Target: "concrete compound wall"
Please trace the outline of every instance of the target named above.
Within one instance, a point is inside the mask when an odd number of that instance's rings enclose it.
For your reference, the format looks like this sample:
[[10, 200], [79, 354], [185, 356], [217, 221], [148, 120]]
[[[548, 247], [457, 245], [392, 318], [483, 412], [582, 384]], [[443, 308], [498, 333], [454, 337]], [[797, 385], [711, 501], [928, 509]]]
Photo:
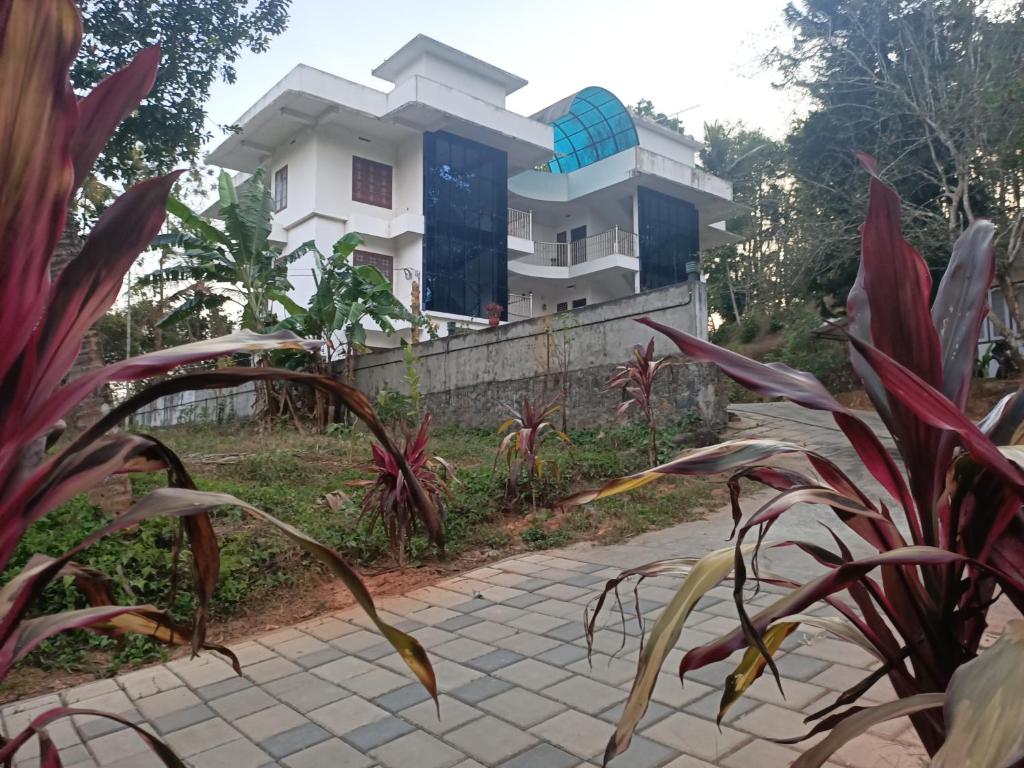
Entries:
[[[506, 405], [519, 404], [525, 396], [535, 403], [546, 401], [563, 391], [569, 429], [600, 427], [615, 423], [621, 392], [609, 392], [606, 384], [615, 366], [628, 359], [635, 344], [645, 344], [654, 335], [658, 357], [679, 352], [667, 338], [633, 321], [644, 316], [705, 338], [707, 329], [706, 288], [698, 282], [672, 286], [564, 313], [509, 324], [472, 333], [425, 342], [415, 346], [421, 397], [437, 423], [493, 429], [506, 417]], [[706, 365], [685, 363], [667, 370], [660, 381], [658, 410], [679, 417], [695, 414], [712, 427], [724, 423], [724, 404], [717, 394], [717, 373]], [[401, 349], [394, 349], [358, 356], [355, 365], [356, 385], [372, 396], [386, 388], [405, 391], [406, 366]]]
[[192, 423], [218, 423], [239, 418], [247, 418], [253, 416], [255, 401], [255, 384], [250, 382], [233, 388], [181, 392], [159, 398], [132, 415], [131, 424], [135, 427], [161, 427]]

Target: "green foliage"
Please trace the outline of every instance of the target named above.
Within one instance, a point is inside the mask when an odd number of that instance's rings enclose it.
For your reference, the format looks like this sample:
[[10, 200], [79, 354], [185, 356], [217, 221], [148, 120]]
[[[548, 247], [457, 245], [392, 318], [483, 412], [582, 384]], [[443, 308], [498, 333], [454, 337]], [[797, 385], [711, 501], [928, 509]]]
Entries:
[[163, 327], [174, 325], [232, 303], [241, 311], [241, 328], [258, 331], [266, 330], [277, 321], [271, 313], [271, 303], [276, 302], [290, 312], [298, 311], [298, 306], [287, 296], [292, 287], [287, 275], [289, 265], [314, 249], [311, 241], [286, 254], [270, 243], [272, 200], [265, 169], [261, 168], [236, 188], [230, 175], [222, 170], [219, 180], [220, 214], [224, 229], [218, 228], [174, 198], [168, 201], [168, 211], [179, 219], [183, 232], [160, 235], [154, 241], [154, 247], [173, 249], [177, 255], [176, 263], [152, 272], [138, 282], [143, 286], [166, 286], [173, 292], [166, 300], [172, 307], [158, 323]]
[[529, 550], [542, 550], [564, 546], [570, 539], [569, 533], [563, 529], [559, 528], [549, 530], [539, 524], [535, 524], [521, 533], [522, 541]]
[[748, 313], [740, 320], [739, 325], [738, 339], [740, 343], [748, 344], [754, 341], [760, 333], [761, 324], [760, 319], [755, 313]]
[[681, 120], [675, 116], [671, 116], [656, 110], [653, 103], [650, 99], [641, 98], [631, 107], [634, 113], [639, 116], [648, 118], [669, 129], [681, 134], [685, 132]]
[[161, 46], [162, 60], [160, 75], [148, 98], [120, 125], [98, 161], [96, 171], [102, 177], [130, 182], [153, 173], [164, 173], [177, 166], [197, 162], [202, 146], [213, 137], [205, 128], [206, 116], [205, 104], [215, 81], [236, 82], [235, 62], [245, 51], [260, 53], [287, 27], [289, 0], [190, 0], [186, 3], [163, 0], [130, 8], [121, 0], [78, 0], [84, 24], [84, 40], [72, 71], [72, 82], [77, 89], [91, 89], [102, 79], [120, 69], [142, 48], [157, 43]]
[[783, 329], [784, 344], [781, 349], [768, 355], [766, 359], [779, 361], [799, 370], [808, 371], [834, 389], [838, 385], [852, 383], [853, 375], [849, 368], [847, 346], [844, 342], [823, 337], [815, 332], [823, 330], [824, 322], [816, 312], [805, 305], [798, 305], [788, 309], [776, 316], [776, 321]]

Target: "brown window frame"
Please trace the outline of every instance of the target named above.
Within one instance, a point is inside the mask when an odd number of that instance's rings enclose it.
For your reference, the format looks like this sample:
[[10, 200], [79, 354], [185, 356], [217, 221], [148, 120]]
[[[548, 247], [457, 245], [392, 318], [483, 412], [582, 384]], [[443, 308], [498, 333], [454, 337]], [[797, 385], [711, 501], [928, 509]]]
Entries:
[[[394, 256], [358, 249], [353, 251], [352, 262], [353, 266], [371, 265], [377, 267], [387, 280], [389, 284], [393, 284]], [[386, 264], [386, 268], [382, 265]]]
[[274, 176], [273, 203], [273, 209], [275, 213], [285, 209], [288, 204], [288, 165], [286, 164], [275, 171]]
[[391, 165], [355, 155], [352, 157], [352, 197], [353, 201], [391, 210], [393, 206], [393, 169]]

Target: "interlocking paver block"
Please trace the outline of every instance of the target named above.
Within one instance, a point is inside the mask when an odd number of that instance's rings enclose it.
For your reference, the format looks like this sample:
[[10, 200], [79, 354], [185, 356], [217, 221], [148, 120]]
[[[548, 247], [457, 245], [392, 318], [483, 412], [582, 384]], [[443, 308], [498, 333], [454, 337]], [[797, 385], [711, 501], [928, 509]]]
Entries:
[[628, 765], [632, 768], [661, 768], [679, 755], [678, 751], [640, 736], [633, 736], [627, 753], [629, 758], [622, 757], [623, 761], [628, 760]]
[[509, 626], [519, 629], [543, 634], [548, 633], [556, 628], [569, 623], [570, 619], [541, 614], [532, 613], [509, 622]]
[[191, 659], [181, 659], [167, 663], [167, 668], [191, 687], [199, 687], [221, 681], [236, 676], [236, 672], [230, 664], [211, 655], [204, 655]]
[[377, 720], [341, 735], [343, 739], [357, 748], [365, 752], [392, 741], [415, 730], [413, 726], [405, 721], [393, 716], [389, 716], [383, 719]]
[[829, 667], [829, 662], [797, 654], [786, 654], [775, 659], [780, 674], [787, 678], [806, 682]]
[[265, 683], [301, 671], [301, 667], [289, 660], [280, 657], [276, 657], [250, 666], [245, 669], [246, 676], [257, 683]]
[[160, 733], [170, 733], [214, 717], [214, 712], [205, 704], [199, 704], [172, 712], [150, 721]]
[[438, 606], [430, 606], [419, 611], [410, 614], [408, 618], [422, 623], [426, 625], [435, 625], [451, 619], [456, 618], [459, 614], [452, 610]]
[[[659, 703], [651, 701], [643, 718], [639, 724], [637, 730], [641, 730], [653, 724], [666, 717], [675, 710]], [[602, 719], [608, 722], [617, 723], [621, 717], [625, 703], [624, 701], [597, 715]], [[710, 717], [714, 717], [713, 713]]]
[[255, 663], [271, 658], [275, 657], [274, 652], [262, 645], [254, 641], [249, 641], [231, 647], [232, 651], [238, 659], [243, 668]]
[[439, 719], [433, 700], [427, 700], [401, 711], [399, 715], [404, 719], [417, 725], [421, 728], [435, 734], [443, 734], [447, 732], [483, 716], [483, 712], [442, 693], [439, 697], [441, 715]]
[[186, 757], [203, 752], [231, 741], [240, 738], [240, 734], [225, 720], [215, 717], [167, 735], [166, 741], [180, 757]]
[[720, 761], [725, 768], [788, 768], [801, 753], [766, 740], [756, 740], [745, 745], [735, 752], [727, 756]]
[[749, 740], [749, 736], [731, 727], [723, 726], [720, 731], [714, 722], [683, 713], [675, 713], [646, 729], [642, 735], [657, 742], [702, 759], [713, 761], [723, 754], [730, 752]]
[[299, 637], [275, 645], [274, 649], [278, 654], [294, 661], [304, 656], [323, 651], [332, 649], [327, 643], [312, 636], [303, 634]]
[[[368, 661], [376, 661], [387, 656], [395, 653], [394, 649], [388, 642], [381, 642], [375, 645], [355, 652], [358, 657]], [[418, 626], [423, 626], [416, 622], [412, 622]]]
[[431, 648], [431, 653], [455, 661], [465, 661], [488, 653], [495, 650], [494, 646], [485, 644], [467, 637], [459, 637], [446, 643]]
[[587, 657], [587, 650], [581, 646], [565, 643], [556, 646], [535, 656], [537, 660], [556, 666], [566, 666]]
[[480, 702], [478, 707], [522, 728], [529, 728], [565, 710], [565, 705], [521, 688], [512, 688], [502, 693]]
[[286, 730], [258, 743], [261, 748], [274, 757], [279, 759], [320, 743], [331, 738], [331, 734], [316, 724], [306, 721], [302, 725]]
[[604, 721], [573, 710], [568, 710], [531, 728], [531, 732], [571, 753], [581, 758], [589, 759], [603, 752], [609, 737], [614, 731], [614, 727]]
[[371, 751], [371, 755], [389, 768], [407, 768], [412, 765], [421, 768], [447, 768], [462, 760], [465, 756], [460, 752], [439, 740], [421, 731], [414, 731], [379, 747]]
[[421, 683], [416, 682], [408, 684], [374, 699], [374, 703], [386, 710], [393, 713], [401, 711], [424, 701], [431, 700], [430, 695]]
[[772, 704], [762, 704], [736, 720], [734, 724], [735, 728], [766, 738], [786, 738], [805, 734], [809, 729], [804, 722], [804, 716], [800, 713]]
[[262, 766], [272, 762], [272, 758], [264, 751], [244, 738], [240, 738], [196, 755], [191, 758], [192, 768], [237, 768]]
[[452, 661], [446, 660], [435, 661], [433, 665], [439, 684], [439, 690], [449, 692], [483, 676], [483, 673]]
[[578, 710], [591, 714], [596, 714], [605, 710], [616, 703], [625, 699], [627, 695], [626, 691], [580, 676], [573, 676], [543, 690], [544, 695], [568, 705]]
[[524, 659], [524, 655], [505, 649], [499, 649], [468, 660], [464, 663], [470, 667], [479, 671], [491, 673]]
[[555, 667], [532, 659], [526, 659], [497, 671], [494, 676], [531, 690], [538, 691], [570, 676], [572, 673], [562, 668]]
[[[133, 673], [119, 678], [117, 682], [110, 679], [100, 680], [73, 688], [63, 693], [62, 697], [66, 705], [78, 704], [78, 702], [108, 694], [119, 692], [118, 683], [140, 673]], [[142, 670], [143, 673], [149, 673], [151, 670]], [[162, 670], [165, 668], [159, 667], [155, 670]], [[126, 691], [130, 697], [130, 692]]]
[[307, 713], [308, 717], [337, 735], [341, 735], [357, 728], [381, 719], [388, 717], [388, 712], [374, 705], [358, 696], [351, 696]]
[[528, 657], [535, 657], [544, 652], [558, 647], [562, 644], [557, 640], [529, 632], [521, 631], [496, 640], [494, 644], [502, 648], [514, 651]]
[[531, 615], [529, 611], [503, 604], [495, 604], [472, 614], [483, 619], [507, 624], [516, 619]]
[[720, 691], [721, 685], [710, 687], [701, 683], [688, 680], [684, 684], [674, 672], [677, 667], [668, 663], [667, 667], [672, 671], [659, 673], [652, 696], [653, 700], [675, 709], [681, 709], [715, 691]]
[[571, 671], [614, 686], [623, 684], [634, 679], [636, 671], [636, 664], [619, 658], [613, 658], [604, 654], [594, 653], [590, 660], [584, 659], [567, 667]]
[[101, 765], [111, 763], [150, 750], [146, 743], [138, 733], [131, 729], [122, 729], [122, 730], [93, 739], [88, 742], [89, 749]]
[[220, 698], [229, 694], [233, 693], [253, 687], [253, 683], [243, 677], [236, 677], [238, 676], [216, 683], [198, 688], [194, 691], [202, 699], [208, 701]]
[[305, 713], [330, 703], [349, 696], [349, 692], [340, 687], [319, 678], [309, 673], [303, 672], [284, 678], [280, 678], [265, 685], [264, 690], [272, 696], [287, 704], [298, 712]]
[[146, 718], [152, 720], [176, 711], [191, 707], [201, 703], [199, 697], [189, 689], [183, 687], [174, 689], [141, 699], [136, 702], [137, 707]]
[[346, 680], [338, 681], [341, 686], [366, 698], [371, 699], [402, 687], [408, 683], [407, 677], [383, 668], [374, 668], [373, 670]]
[[234, 721], [234, 726], [255, 742], [262, 742], [277, 734], [304, 724], [306, 720], [303, 716], [283, 704], [277, 704], [273, 706]]
[[358, 627], [336, 618], [332, 618], [314, 626], [312, 626], [307, 630], [309, 634], [323, 641], [330, 641], [341, 637], [347, 634], [351, 634], [359, 631]]
[[[686, 712], [708, 720], [714, 720], [718, 717], [722, 695], [719, 691], [710, 693], [696, 701], [686, 704], [684, 708]], [[734, 702], [724, 716], [722, 722], [727, 723], [733, 723], [739, 718], [759, 705], [758, 701], [744, 696]]]
[[228, 721], [233, 721], [277, 704], [275, 699], [259, 688], [255, 686], [211, 701], [209, 706]]
[[459, 634], [466, 636], [485, 643], [493, 643], [497, 640], [516, 633], [516, 628], [490, 621], [485, 620], [481, 622], [458, 630]]
[[465, 753], [487, 765], [495, 765], [528, 748], [536, 743], [537, 739], [529, 733], [490, 716], [485, 716], [447, 734], [445, 738]]
[[579, 758], [549, 744], [541, 743], [512, 758], [501, 764], [500, 768], [573, 768], [579, 764]]
[[309, 670], [313, 675], [333, 683], [339, 684], [363, 674], [370, 672], [377, 668], [371, 663], [353, 656], [347, 656]]
[[368, 768], [375, 762], [367, 756], [335, 737], [305, 749], [282, 759], [282, 763], [289, 768]]
[[479, 623], [484, 619], [474, 614], [461, 614], [453, 618], [435, 625], [440, 629], [452, 632]]
[[342, 651], [352, 653], [376, 645], [380, 642], [380, 635], [363, 629], [360, 629], [354, 632], [346, 634], [331, 640], [329, 644]]
[[773, 676], [761, 677], [748, 689], [745, 695], [764, 702], [777, 704], [789, 708], [802, 708], [821, 697], [827, 690], [816, 685], [789, 679], [781, 678], [782, 690], [781, 694]]

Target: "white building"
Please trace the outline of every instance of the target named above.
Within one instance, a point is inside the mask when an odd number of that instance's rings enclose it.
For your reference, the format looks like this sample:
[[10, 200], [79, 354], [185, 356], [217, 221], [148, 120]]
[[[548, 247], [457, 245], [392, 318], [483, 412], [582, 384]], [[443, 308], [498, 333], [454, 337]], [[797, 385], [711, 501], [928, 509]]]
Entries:
[[[394, 85], [387, 93], [299, 64], [236, 121], [240, 129], [212, 152], [208, 162], [247, 174], [264, 165], [274, 188], [276, 213], [272, 237], [288, 250], [313, 239], [325, 254], [344, 233], [357, 232], [366, 241], [356, 260], [375, 264], [392, 277], [395, 295], [408, 304], [418, 290], [423, 312], [439, 323], [483, 324], [488, 302], [499, 303], [509, 321], [554, 313], [697, 277], [700, 250], [735, 241], [723, 221], [745, 210], [732, 202], [731, 184], [696, 167], [697, 141], [632, 114], [612, 93], [589, 86], [528, 118], [505, 108], [506, 96], [527, 85], [526, 80], [420, 34], [372, 71], [375, 76]], [[311, 263], [298, 262], [292, 278], [300, 305], [312, 293]]]

